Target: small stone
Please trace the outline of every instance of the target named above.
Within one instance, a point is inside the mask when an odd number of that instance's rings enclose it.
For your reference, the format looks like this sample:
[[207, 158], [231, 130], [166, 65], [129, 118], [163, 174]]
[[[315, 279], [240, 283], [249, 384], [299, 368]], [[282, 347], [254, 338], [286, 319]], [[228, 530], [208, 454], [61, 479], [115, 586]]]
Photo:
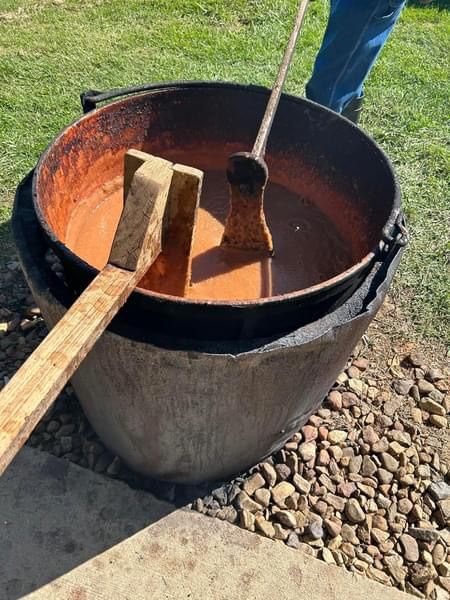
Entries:
[[395, 555], [393, 556], [388, 556], [384, 558], [384, 562], [390, 575], [392, 576], [397, 583], [401, 583], [405, 580], [407, 573], [406, 567], [402, 566], [402, 562], [400, 557]]
[[395, 473], [399, 467], [399, 464], [397, 460], [389, 454], [384, 452], [381, 455], [381, 459], [382, 463], [386, 470], [387, 470], [392, 473]]
[[342, 496], [346, 498], [350, 498], [351, 495], [356, 491], [356, 487], [355, 483], [351, 482], [341, 482], [337, 487], [337, 493]]
[[326, 473], [322, 473], [319, 477], [318, 482], [322, 485], [330, 492], [333, 494], [336, 490], [336, 487]]
[[394, 441], [389, 443], [389, 447], [390, 453], [396, 456], [399, 456], [404, 453], [406, 449], [400, 444], [398, 442]]
[[295, 487], [300, 493], [305, 494], [309, 494], [310, 492], [311, 487], [311, 483], [298, 474], [296, 472], [293, 477], [293, 483]]
[[442, 527], [450, 526], [450, 498], [446, 498], [448, 499], [437, 501], [438, 508], [437, 519], [439, 523]]
[[243, 491], [238, 494], [236, 502], [237, 504], [237, 508], [242, 510], [246, 510], [253, 513], [257, 512], [261, 510], [261, 505], [256, 502], [250, 498], [246, 492]]
[[358, 395], [362, 395], [364, 390], [364, 386], [367, 385], [360, 379], [355, 378], [351, 378], [347, 381], [347, 385], [350, 390]]
[[371, 534], [371, 538], [376, 544], [380, 544], [386, 542], [390, 536], [390, 535], [388, 531], [384, 531], [373, 527], [370, 533]]
[[297, 534], [295, 532], [291, 532], [288, 537], [286, 541], [286, 545], [292, 548], [298, 549], [302, 545]]
[[369, 565], [367, 569], [367, 573], [369, 577], [375, 581], [376, 581], [385, 585], [389, 585], [390, 584], [390, 580], [388, 575], [387, 574], [371, 565]]
[[435, 389], [434, 385], [428, 381], [424, 379], [420, 379], [417, 384], [418, 389], [421, 396], [425, 396], [427, 395]]
[[385, 469], [381, 468], [377, 470], [377, 476], [379, 480], [382, 484], [390, 484], [393, 478], [393, 474]]
[[373, 460], [367, 455], [366, 454], [363, 458], [362, 467], [362, 475], [366, 476], [370, 476], [374, 474], [377, 470], [377, 467]]
[[269, 463], [266, 462], [261, 465], [261, 472], [263, 475], [267, 483], [272, 488], [275, 484], [277, 479], [277, 475], [275, 470], [273, 466]]
[[275, 486], [271, 491], [274, 502], [280, 506], [284, 507], [284, 502], [288, 496], [289, 496], [295, 491], [295, 487], [289, 482], [283, 481]]
[[350, 558], [354, 558], [355, 556], [355, 551], [354, 547], [351, 543], [345, 542], [344, 541], [341, 545], [340, 549], [346, 556]]
[[438, 566], [438, 570], [439, 574], [443, 577], [449, 577], [450, 575], [450, 563], [446, 562], [443, 562]]
[[314, 440], [318, 437], [318, 430], [316, 427], [309, 425], [305, 425], [301, 430], [303, 434], [304, 440], [306, 442]]
[[386, 520], [383, 516], [379, 514], [375, 514], [372, 518], [372, 526], [383, 531], [387, 531], [388, 529], [388, 524]]
[[329, 406], [334, 410], [339, 411], [342, 409], [342, 395], [339, 391], [333, 390], [328, 394], [328, 398], [327, 398]]
[[430, 466], [427, 464], [421, 464], [416, 467], [416, 475], [422, 479], [430, 479], [431, 477], [431, 473]]
[[340, 497], [330, 493], [325, 496], [325, 498], [326, 502], [336, 510], [341, 513], [344, 510], [346, 502], [345, 498]]
[[363, 429], [362, 435], [364, 442], [367, 443], [372, 446], [374, 444], [380, 440], [379, 436], [376, 432], [372, 426], [368, 426]]
[[392, 417], [402, 405], [402, 400], [398, 398], [392, 398], [385, 402], [385, 403], [383, 408], [385, 416], [390, 417]]
[[308, 531], [310, 535], [313, 539], [322, 539], [324, 534], [322, 525], [317, 521], [314, 521], [308, 525]]
[[379, 442], [374, 443], [372, 446], [372, 451], [377, 454], [386, 452], [389, 448], [389, 444], [387, 439], [384, 437], [382, 438], [381, 438]]
[[267, 537], [271, 539], [275, 537], [275, 530], [272, 524], [263, 517], [259, 515], [255, 516], [255, 529], [261, 532]]
[[60, 445], [62, 454], [66, 454], [72, 451], [72, 438], [69, 436], [61, 436], [59, 440]]
[[442, 480], [431, 483], [427, 490], [427, 492], [436, 500], [444, 500], [450, 498], [450, 485], [443, 480]]
[[430, 393], [428, 397], [436, 402], [440, 403], [441, 404], [442, 403], [444, 398], [444, 394], [436, 389], [431, 392]]
[[408, 395], [410, 390], [414, 384], [414, 381], [410, 379], [404, 379], [402, 380], [395, 380], [393, 383], [394, 390], [399, 394], [404, 396]]
[[295, 529], [297, 526], [297, 522], [295, 516], [289, 511], [285, 510], [281, 510], [276, 513], [275, 518], [283, 525], [292, 529]]
[[66, 425], [62, 425], [56, 433], [55, 436], [58, 439], [63, 436], [67, 436], [72, 434], [75, 433], [76, 427], [74, 424], [64, 424]]
[[275, 469], [279, 481], [284, 481], [288, 479], [291, 475], [291, 472], [289, 467], [284, 463], [280, 463], [275, 465]]
[[347, 542], [355, 545], [359, 544], [359, 540], [356, 534], [355, 527], [349, 525], [349, 524], [345, 523], [342, 525], [341, 532], [342, 541]]
[[119, 474], [121, 467], [121, 462], [120, 457], [116, 456], [109, 465], [106, 470], [106, 473], [110, 476], [116, 476]]
[[339, 519], [334, 520], [330, 519], [324, 519], [324, 525], [327, 531], [332, 538], [337, 537], [341, 532], [342, 527], [342, 523]]
[[419, 367], [419, 368], [426, 365], [426, 361], [424, 355], [419, 352], [411, 352], [407, 358], [407, 359], [411, 366], [415, 367]]
[[[285, 501], [286, 508], [293, 510], [297, 510], [299, 506], [299, 503], [302, 502], [303, 504], [304, 497], [300, 498], [300, 494], [298, 492], [294, 492], [291, 496], [287, 497]], [[256, 498], [256, 493], [255, 496]]]
[[413, 503], [407, 498], [403, 498], [399, 500], [398, 505], [398, 511], [403, 514], [407, 514], [411, 511], [413, 507]]
[[347, 373], [343, 372], [341, 373], [340, 373], [336, 380], [337, 383], [341, 385], [345, 383], [348, 379]]
[[419, 587], [425, 584], [430, 580], [431, 580], [437, 575], [436, 571], [432, 565], [424, 565], [416, 563], [411, 566], [410, 572], [410, 576], [412, 584]]
[[430, 398], [423, 398], [420, 402], [420, 408], [425, 411], [433, 415], [445, 416], [445, 409], [442, 405], [435, 401]]
[[255, 473], [255, 474], [245, 481], [242, 487], [244, 491], [251, 497], [254, 493], [254, 492], [265, 485], [265, 480], [263, 476], [259, 473]]
[[330, 446], [328, 449], [329, 454], [331, 454], [335, 461], [338, 462], [340, 461], [343, 455], [343, 451], [340, 447], [335, 445], [336, 446]]
[[432, 557], [433, 565], [437, 567], [438, 566], [442, 564], [445, 560], [447, 554], [446, 550], [442, 544], [437, 543], [434, 548], [432, 552]]
[[275, 539], [279, 540], [286, 541], [289, 535], [289, 532], [278, 523], [273, 523], [273, 525], [275, 533]]
[[105, 472], [111, 461], [111, 457], [108, 452], [103, 452], [105, 453], [101, 454], [95, 463], [94, 470], [94, 472], [98, 473], [102, 473]]
[[399, 541], [402, 548], [404, 557], [406, 561], [413, 562], [417, 562], [419, 559], [419, 550], [417, 542], [413, 537], [405, 533], [400, 536]]
[[369, 365], [369, 361], [365, 358], [363, 357], [359, 357], [354, 360], [352, 364], [360, 370], [363, 371], [367, 369]]
[[255, 529], [255, 518], [253, 514], [249, 511], [245, 509], [244, 509], [239, 512], [240, 524], [240, 526], [245, 529], [250, 531], [254, 531]]
[[[439, 576], [437, 581], [442, 588], [448, 592], [448, 593], [450, 597], [450, 577], [444, 578], [446, 577]], [[448, 596], [446, 599], [445, 596], [442, 600], [448, 600]], [[438, 600], [441, 600], [440, 597]]]
[[422, 540], [422, 541], [431, 543], [437, 541], [440, 537], [440, 532], [436, 529], [421, 527], [410, 527], [408, 531], [409, 535], [414, 537], [416, 539]]
[[54, 433], [59, 430], [60, 426], [60, 424], [59, 422], [55, 420], [51, 420], [47, 425], [46, 427], [46, 431], [49, 433]]
[[322, 449], [319, 451], [319, 455], [317, 459], [317, 463], [316, 464], [320, 466], [325, 466], [329, 465], [330, 461], [330, 457], [326, 449]]
[[411, 416], [414, 423], [420, 424], [423, 422], [422, 415], [422, 411], [418, 408], [415, 407], [411, 409]]
[[363, 456], [358, 455], [351, 458], [349, 464], [348, 469], [350, 473], [359, 473], [362, 465], [363, 460]]
[[443, 372], [439, 369], [433, 368], [429, 368], [426, 373], [426, 377], [429, 381], [434, 382], [440, 380], [445, 379], [445, 376]]
[[448, 423], [447, 422], [447, 418], [444, 416], [440, 416], [435, 414], [431, 414], [430, 417], [430, 423], [436, 427], [440, 429], [444, 429], [447, 428]]
[[357, 500], [353, 498], [348, 500], [345, 506], [345, 513], [347, 517], [351, 522], [355, 523], [359, 523], [365, 520], [365, 514]]
[[315, 442], [305, 442], [300, 445], [298, 449], [298, 453], [300, 457], [301, 457], [303, 461], [308, 462], [314, 459], [316, 455], [316, 446]]
[[333, 430], [329, 432], [328, 437], [328, 441], [332, 444], [338, 444], [344, 442], [347, 438], [348, 434], [346, 431], [340, 430]]
[[270, 503], [271, 494], [269, 490], [265, 488], [261, 488], [257, 490], [256, 490], [254, 494], [255, 501], [265, 507], [268, 507]]
[[359, 399], [357, 395], [352, 392], [346, 392], [342, 393], [342, 403], [343, 407], [348, 409], [349, 408], [353, 406], [355, 406], [359, 404]]
[[325, 547], [321, 549], [321, 556], [322, 560], [328, 564], [336, 564], [333, 555], [329, 549]]

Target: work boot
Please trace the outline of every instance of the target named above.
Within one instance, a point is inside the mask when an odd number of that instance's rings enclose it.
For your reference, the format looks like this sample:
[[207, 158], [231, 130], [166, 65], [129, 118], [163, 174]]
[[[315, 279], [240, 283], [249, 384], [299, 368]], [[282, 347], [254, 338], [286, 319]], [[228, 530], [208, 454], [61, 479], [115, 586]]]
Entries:
[[342, 111], [342, 115], [354, 123], [358, 124], [360, 117], [363, 105], [364, 95], [359, 96], [361, 97], [356, 97], [351, 100], [345, 107]]

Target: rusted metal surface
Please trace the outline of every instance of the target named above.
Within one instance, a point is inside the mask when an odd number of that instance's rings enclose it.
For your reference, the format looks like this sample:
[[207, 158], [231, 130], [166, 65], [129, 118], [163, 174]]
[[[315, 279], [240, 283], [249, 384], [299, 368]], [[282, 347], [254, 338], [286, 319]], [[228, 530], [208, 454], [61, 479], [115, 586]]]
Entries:
[[[73, 380], [74, 388], [88, 418], [106, 445], [134, 469], [157, 478], [181, 482], [194, 482], [224, 478], [251, 466], [279, 448], [308, 418], [318, 407], [358, 341], [381, 305], [402, 254], [402, 247], [398, 245], [382, 260], [375, 263], [357, 291], [338, 308], [315, 322], [271, 339], [257, 338], [231, 342], [226, 340], [211, 342], [160, 335], [140, 324], [141, 333], [145, 330], [145, 340], [129, 321], [126, 311], [120, 313], [83, 363]], [[21, 263], [35, 298], [49, 327], [59, 319], [73, 300], [74, 295], [53, 273], [44, 259], [47, 243], [37, 222], [32, 206], [28, 179], [18, 190], [13, 217], [13, 231]], [[145, 323], [145, 312], [141, 309], [137, 317]]]
[[[343, 118], [328, 110], [304, 99], [283, 95], [276, 116], [267, 155], [272, 180], [312, 200], [336, 226], [347, 241], [354, 259], [354, 265], [337, 276], [312, 287], [258, 301], [220, 302], [179, 298], [142, 290], [136, 292], [125, 309], [130, 326], [144, 315], [143, 328], [164, 334], [207, 339], [249, 339], [256, 336], [274, 335], [318, 318], [344, 302], [364, 279], [389, 234], [393, 231], [400, 211], [398, 186], [388, 159], [370, 138]], [[66, 229], [72, 211], [79, 201], [121, 173], [124, 152], [132, 147], [205, 170], [223, 170], [229, 155], [253, 143], [270, 92], [263, 88], [227, 84], [194, 82], [166, 84], [116, 102], [89, 113], [63, 131], [51, 145], [38, 164], [34, 180], [34, 202], [41, 225], [65, 264], [69, 284], [79, 292], [97, 272], [81, 260], [65, 244]], [[86, 99], [93, 106], [92, 96]]]

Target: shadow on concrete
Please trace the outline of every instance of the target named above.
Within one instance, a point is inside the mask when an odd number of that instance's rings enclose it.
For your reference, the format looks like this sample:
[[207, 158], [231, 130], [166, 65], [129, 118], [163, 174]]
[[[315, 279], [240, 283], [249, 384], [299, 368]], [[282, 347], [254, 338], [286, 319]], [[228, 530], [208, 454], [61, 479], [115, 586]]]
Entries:
[[57, 578], [129, 537], [173, 511], [174, 505], [160, 501], [147, 492], [133, 490], [124, 484], [93, 473], [49, 454], [26, 447], [20, 453], [0, 480], [0, 600], [15, 600]]

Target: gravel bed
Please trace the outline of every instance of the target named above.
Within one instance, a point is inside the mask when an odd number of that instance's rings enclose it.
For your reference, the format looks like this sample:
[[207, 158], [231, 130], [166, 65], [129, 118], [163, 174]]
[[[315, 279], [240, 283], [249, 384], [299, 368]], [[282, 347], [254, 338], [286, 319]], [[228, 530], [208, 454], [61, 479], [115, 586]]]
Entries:
[[[328, 563], [342, 566], [387, 585], [395, 586], [418, 597], [439, 600], [450, 598], [450, 404], [448, 364], [431, 365], [416, 351], [383, 365], [384, 376], [380, 376], [380, 365], [371, 363], [371, 348], [361, 343], [325, 400], [322, 407], [281, 450], [248, 472], [228, 482], [195, 486], [183, 486], [159, 482], [135, 474], [107, 451], [88, 423], [70, 386], [66, 388], [35, 430], [28, 444], [108, 476], [120, 479], [132, 486], [148, 490], [168, 501], [235, 524], [318, 557]], [[35, 307], [17, 262], [11, 261], [0, 272], [0, 390], [46, 333], [39, 309]]]

